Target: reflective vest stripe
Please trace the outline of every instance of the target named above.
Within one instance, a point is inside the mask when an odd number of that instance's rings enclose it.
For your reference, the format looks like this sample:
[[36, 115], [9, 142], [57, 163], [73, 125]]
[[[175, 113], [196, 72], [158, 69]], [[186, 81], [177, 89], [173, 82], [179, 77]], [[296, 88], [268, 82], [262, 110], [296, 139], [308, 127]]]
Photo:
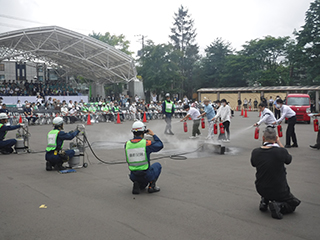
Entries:
[[149, 163], [146, 152], [146, 141], [147, 140], [143, 139], [141, 141], [134, 143], [130, 141], [127, 142], [125, 152], [126, 150], [126, 158], [128, 165], [130, 171], [138, 171], [147, 170], [149, 167]]

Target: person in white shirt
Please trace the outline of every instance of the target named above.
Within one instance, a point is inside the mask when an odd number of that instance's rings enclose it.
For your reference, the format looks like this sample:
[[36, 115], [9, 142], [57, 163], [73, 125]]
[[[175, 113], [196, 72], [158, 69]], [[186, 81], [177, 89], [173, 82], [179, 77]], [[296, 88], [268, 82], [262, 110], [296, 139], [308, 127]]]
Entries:
[[[277, 99], [276, 104], [277, 102], [277, 108], [280, 109], [281, 115], [281, 117], [272, 124], [282, 124], [280, 123], [284, 120], [282, 119], [288, 118], [288, 124], [286, 132], [286, 143], [285, 148], [298, 147], [297, 140], [295, 132], [296, 117], [296, 113], [288, 106], [283, 104], [283, 100], [281, 99]], [[293, 144], [294, 145], [290, 145], [291, 140], [292, 138]]]
[[137, 112], [136, 103], [132, 103], [130, 107], [129, 108], [130, 114], [131, 114], [134, 121], [138, 120], [137, 119], [137, 115], [138, 117], [138, 119], [141, 120], [141, 118], [140, 114], [137, 114]]
[[157, 95], [158, 94], [154, 93], [153, 92], [152, 101], [156, 103], [157, 101]]
[[73, 100], [69, 100], [68, 107], [69, 111], [74, 105], [72, 101]]
[[77, 121], [78, 120], [76, 116], [77, 112], [76, 106], [74, 104], [71, 109], [69, 109], [70, 124], [71, 123], [73, 123]]
[[198, 109], [191, 107], [188, 105], [184, 105], [184, 110], [187, 111], [187, 115], [183, 118], [182, 117], [181, 122], [186, 121], [190, 116], [193, 121], [193, 123], [192, 136], [189, 138], [194, 138], [198, 137], [195, 135], [201, 135], [199, 128], [201, 116], [200, 118], [200, 113]]
[[260, 119], [256, 124], [255, 122], [254, 126], [258, 126], [262, 124], [260, 123], [264, 123], [263, 122], [268, 126], [274, 127], [273, 123], [277, 120], [275, 118], [273, 112], [270, 111], [264, 103], [260, 103], [258, 106], [259, 110], [261, 113]]
[[18, 100], [16, 106], [18, 108], [22, 108], [23, 105], [22, 104], [20, 100]]
[[221, 105], [218, 110], [216, 115], [210, 120], [213, 121], [216, 119], [222, 118], [221, 119], [221, 120], [224, 126], [225, 132], [224, 134], [220, 134], [218, 138], [220, 140], [228, 142], [230, 141], [230, 131], [231, 113], [231, 109], [229, 105], [227, 105], [227, 103], [226, 99], [222, 99], [221, 101]]

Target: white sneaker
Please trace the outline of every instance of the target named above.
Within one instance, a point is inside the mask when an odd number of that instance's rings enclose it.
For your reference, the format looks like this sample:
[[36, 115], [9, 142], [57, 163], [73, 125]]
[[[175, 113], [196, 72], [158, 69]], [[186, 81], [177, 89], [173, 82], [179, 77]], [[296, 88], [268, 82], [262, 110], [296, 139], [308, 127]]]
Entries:
[[197, 136], [191, 136], [188, 138], [193, 139], [197, 138], [195, 137]]
[[227, 142], [229, 143], [230, 141], [230, 139], [227, 139], [227, 140], [224, 141]]

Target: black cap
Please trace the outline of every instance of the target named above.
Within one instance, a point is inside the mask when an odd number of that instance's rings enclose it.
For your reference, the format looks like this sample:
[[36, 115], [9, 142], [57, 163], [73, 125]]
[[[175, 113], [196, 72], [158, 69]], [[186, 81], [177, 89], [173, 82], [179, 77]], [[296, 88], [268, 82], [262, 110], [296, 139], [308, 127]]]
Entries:
[[190, 106], [188, 105], [184, 105], [183, 108], [184, 110], [190, 108]]

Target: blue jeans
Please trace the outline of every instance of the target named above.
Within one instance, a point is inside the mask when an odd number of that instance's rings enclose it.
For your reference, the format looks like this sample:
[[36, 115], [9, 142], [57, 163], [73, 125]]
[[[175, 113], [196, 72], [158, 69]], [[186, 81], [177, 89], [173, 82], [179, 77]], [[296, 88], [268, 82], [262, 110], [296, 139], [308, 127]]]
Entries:
[[0, 141], [0, 150], [3, 150], [7, 152], [11, 152], [12, 154], [13, 150], [12, 147], [16, 144], [17, 140], [15, 139], [10, 139], [6, 140]]
[[[45, 159], [53, 165], [55, 165], [59, 164], [59, 165], [63, 163], [63, 159], [58, 155], [54, 155], [54, 151], [49, 151], [51, 152], [46, 152]], [[75, 155], [75, 151], [73, 150], [66, 150], [65, 152], [68, 157], [69, 155], [69, 159], [70, 159]]]
[[141, 188], [145, 188], [151, 181], [153, 181], [157, 180], [161, 172], [162, 167], [160, 163], [156, 162], [150, 166], [148, 170], [146, 170], [144, 175], [142, 176], [135, 175], [134, 172], [131, 172], [129, 176], [131, 181], [134, 182], [136, 181], [139, 182]]

